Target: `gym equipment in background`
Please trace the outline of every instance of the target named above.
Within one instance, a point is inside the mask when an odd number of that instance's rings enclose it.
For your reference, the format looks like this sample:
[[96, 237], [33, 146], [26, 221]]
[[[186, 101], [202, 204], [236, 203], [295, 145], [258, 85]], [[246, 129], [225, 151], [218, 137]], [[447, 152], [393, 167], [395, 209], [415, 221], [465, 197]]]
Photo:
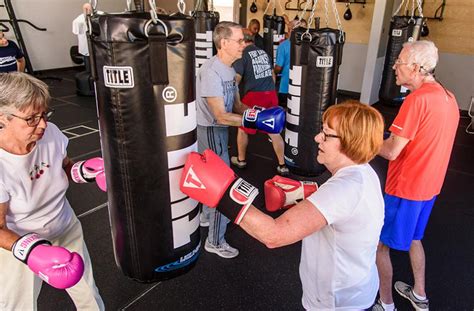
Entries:
[[197, 151], [195, 88], [194, 19], [186, 14], [184, 0], [177, 1], [180, 12], [169, 15], [157, 15], [155, 0], [149, 0], [151, 12], [133, 12], [97, 14], [94, 5], [92, 14], [88, 16], [91, 68], [95, 83], [102, 152], [105, 164], [108, 192], [108, 204], [116, 263], [126, 276], [142, 282], [149, 282], [165, 280], [184, 274], [194, 266], [200, 253], [199, 207], [198, 202], [189, 198], [179, 190], [179, 181], [187, 155], [192, 151]]
[[[405, 0], [403, 0], [392, 17], [390, 25], [388, 45], [387, 47], [381, 84], [379, 91], [379, 100], [386, 105], [400, 106], [404, 99], [409, 94], [409, 90], [405, 87], [396, 85], [396, 76], [393, 67], [402, 49], [405, 42], [411, 42], [419, 40], [421, 34], [421, 30], [424, 20], [421, 5], [421, 0], [408, 0], [406, 4], [405, 11], [411, 1], [412, 5], [411, 15], [399, 16], [398, 14]], [[417, 2], [417, 8], [419, 16], [415, 16], [415, 1]]]
[[[284, 138], [285, 142], [285, 163], [293, 174], [305, 176], [315, 176], [325, 172], [325, 167], [316, 161], [318, 146], [313, 139], [320, 131], [322, 127], [322, 115], [327, 108], [336, 103], [337, 84], [345, 37], [334, 0], [332, 0], [332, 7], [337, 26], [337, 30], [328, 27], [328, 19], [326, 19], [326, 28], [314, 29], [297, 28], [292, 32], [291, 42], [290, 80], [287, 107], [286, 125]], [[312, 8], [311, 14], [308, 23], [312, 24], [315, 17], [316, 2]], [[305, 16], [307, 5], [300, 16]]]

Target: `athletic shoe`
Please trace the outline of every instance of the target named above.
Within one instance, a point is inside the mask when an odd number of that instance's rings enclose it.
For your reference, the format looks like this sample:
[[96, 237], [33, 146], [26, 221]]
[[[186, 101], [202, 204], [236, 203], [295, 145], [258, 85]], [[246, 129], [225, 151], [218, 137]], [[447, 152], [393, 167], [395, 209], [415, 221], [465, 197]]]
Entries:
[[231, 163], [241, 169], [245, 168], [247, 165], [246, 161], [240, 161], [237, 156], [232, 156], [231, 159]]
[[429, 309], [429, 303], [428, 299], [422, 300], [416, 298], [413, 293], [413, 289], [412, 286], [400, 281], [396, 281], [398, 282], [395, 282], [394, 287], [399, 294], [403, 297], [409, 300], [413, 307], [418, 311], [428, 311]]
[[239, 252], [236, 248], [231, 247], [227, 242], [222, 243], [221, 245], [216, 246], [212, 245], [206, 238], [205, 246], [204, 247], [207, 252], [216, 254], [221, 257], [224, 258], [229, 259], [234, 258], [238, 256]]
[[[372, 310], [373, 311], [385, 311], [386, 309], [384, 308], [380, 299], [378, 299], [376, 303], [373, 305]], [[396, 307], [395, 309], [394, 307], [394, 311], [397, 311]]]
[[277, 167], [277, 171], [279, 175], [284, 176], [288, 176], [290, 172], [289, 171], [288, 167], [285, 165], [278, 165]]
[[204, 218], [204, 213], [201, 212], [200, 215], [200, 226], [203, 227], [209, 227], [210, 223], [209, 224], [209, 220]]

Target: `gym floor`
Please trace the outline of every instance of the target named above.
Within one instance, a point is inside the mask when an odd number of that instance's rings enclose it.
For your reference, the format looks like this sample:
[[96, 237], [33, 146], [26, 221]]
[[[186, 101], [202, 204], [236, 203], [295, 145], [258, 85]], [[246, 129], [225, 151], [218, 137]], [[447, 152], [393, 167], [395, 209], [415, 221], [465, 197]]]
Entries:
[[[92, 261], [96, 283], [108, 310], [302, 310], [301, 301], [302, 292], [298, 270], [300, 254], [300, 243], [278, 249], [270, 250], [234, 225], [229, 225], [226, 236], [229, 243], [240, 250], [240, 255], [234, 259], [224, 259], [203, 250], [197, 264], [190, 272], [171, 280], [155, 283], [140, 283], [125, 277], [117, 267], [114, 259], [107, 206], [107, 196], [93, 184], [79, 185], [71, 183], [67, 195], [72, 206], [81, 221]], [[474, 233], [474, 136], [464, 133], [469, 120], [464, 112], [460, 122], [452, 155], [443, 189], [436, 202], [424, 239], [427, 263], [426, 270], [426, 288], [430, 302], [431, 310], [474, 310], [474, 299], [472, 292], [474, 285], [474, 244], [472, 240]], [[93, 97], [76, 96], [74, 76], [78, 70], [66, 69], [47, 73], [62, 78], [61, 81], [46, 79], [53, 97], [51, 106], [57, 111], [52, 120], [70, 139], [68, 154], [75, 161], [101, 155], [95, 101]], [[257, 135], [250, 140], [247, 159], [248, 165], [244, 170], [235, 169], [239, 175], [260, 188], [261, 192], [256, 201], [257, 206], [263, 208], [263, 182], [275, 175], [277, 162], [274, 157], [271, 145], [264, 135]], [[76, 310], [65, 291], [56, 290], [44, 282], [38, 305], [39, 310]], [[393, 251], [394, 281], [399, 280], [412, 283], [408, 253]], [[387, 161], [377, 157], [371, 163], [384, 184], [387, 168]], [[389, 126], [397, 112], [397, 108], [376, 104]], [[399, 311], [412, 310], [411, 305], [394, 292], [394, 300]], [[236, 130], [231, 129], [231, 155], [236, 155], [235, 136]], [[330, 176], [327, 172], [313, 180], [323, 182]], [[202, 241], [207, 236], [207, 229], [201, 229]]]

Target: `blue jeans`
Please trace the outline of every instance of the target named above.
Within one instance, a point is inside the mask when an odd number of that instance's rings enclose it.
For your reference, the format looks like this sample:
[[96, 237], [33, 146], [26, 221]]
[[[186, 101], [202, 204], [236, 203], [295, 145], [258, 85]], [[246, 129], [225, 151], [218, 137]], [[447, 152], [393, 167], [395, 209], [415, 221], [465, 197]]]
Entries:
[[[211, 126], [207, 127], [198, 125], [197, 128], [198, 152], [201, 153], [207, 149], [211, 149], [222, 159], [230, 166], [230, 163], [228, 151], [228, 127], [217, 127]], [[225, 242], [224, 236], [226, 231], [227, 225], [230, 221], [229, 219], [216, 210], [216, 208], [210, 208], [207, 206], [203, 205], [202, 211], [204, 219], [209, 220], [208, 241], [213, 245], [218, 246]]]

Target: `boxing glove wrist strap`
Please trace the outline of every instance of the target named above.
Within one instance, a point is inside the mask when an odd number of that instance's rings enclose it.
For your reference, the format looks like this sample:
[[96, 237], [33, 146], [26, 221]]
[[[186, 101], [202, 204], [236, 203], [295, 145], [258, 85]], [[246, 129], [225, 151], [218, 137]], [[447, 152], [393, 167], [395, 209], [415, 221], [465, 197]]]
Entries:
[[28, 257], [32, 249], [38, 245], [42, 244], [46, 244], [51, 245], [51, 242], [45, 239], [40, 237], [37, 233], [27, 233], [21, 237], [13, 244], [12, 248], [12, 252], [15, 257], [22, 262], [27, 263]]
[[258, 194], [259, 192], [258, 188], [255, 187], [241, 178], [239, 178], [229, 187], [219, 203], [218, 210], [236, 224], [240, 224], [247, 211]]
[[252, 109], [248, 108], [250, 109], [245, 110], [242, 119], [242, 126], [247, 128], [254, 129], [256, 128], [257, 117], [260, 110], [256, 109]]
[[79, 183], [89, 183], [94, 181], [96, 176], [92, 175], [88, 176], [83, 170], [83, 166], [85, 162], [86, 161], [79, 161], [81, 162], [77, 162], [72, 166], [71, 171], [71, 177], [74, 182]]

